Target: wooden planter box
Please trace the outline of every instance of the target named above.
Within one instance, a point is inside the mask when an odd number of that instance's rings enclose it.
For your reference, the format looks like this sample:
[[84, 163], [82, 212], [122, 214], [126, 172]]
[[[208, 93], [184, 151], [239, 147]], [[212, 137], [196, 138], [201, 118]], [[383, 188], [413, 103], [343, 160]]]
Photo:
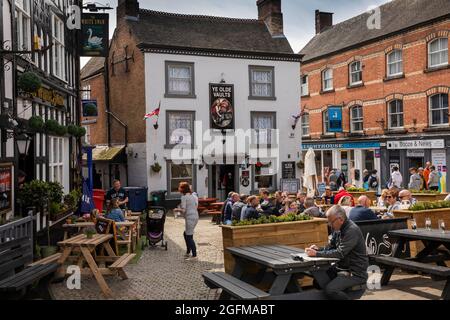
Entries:
[[412, 195], [418, 202], [430, 202], [446, 200], [444, 199], [447, 197], [448, 193], [436, 194], [417, 193], [412, 194]]
[[372, 202], [377, 200], [377, 196], [375, 191], [357, 192], [352, 192], [348, 191], [353, 197], [355, 201], [356, 202], [360, 196], [366, 195]]
[[328, 235], [327, 220], [316, 218], [309, 221], [303, 221], [255, 225], [247, 226], [222, 226], [222, 232], [224, 251], [224, 258], [225, 272], [231, 274], [234, 268], [234, 258], [225, 250], [230, 247], [237, 247], [257, 245], [285, 245], [297, 247], [303, 249], [314, 244], [321, 246], [328, 244]]

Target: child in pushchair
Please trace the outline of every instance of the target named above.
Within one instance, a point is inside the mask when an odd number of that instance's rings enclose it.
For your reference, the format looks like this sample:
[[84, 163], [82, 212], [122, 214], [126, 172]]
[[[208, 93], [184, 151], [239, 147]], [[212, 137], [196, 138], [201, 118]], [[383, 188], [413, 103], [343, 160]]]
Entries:
[[147, 231], [146, 232], [148, 243], [151, 247], [156, 247], [160, 242], [162, 247], [164, 247], [167, 251], [167, 241], [164, 240], [164, 227], [166, 216], [166, 209], [162, 207], [149, 207], [146, 220]]

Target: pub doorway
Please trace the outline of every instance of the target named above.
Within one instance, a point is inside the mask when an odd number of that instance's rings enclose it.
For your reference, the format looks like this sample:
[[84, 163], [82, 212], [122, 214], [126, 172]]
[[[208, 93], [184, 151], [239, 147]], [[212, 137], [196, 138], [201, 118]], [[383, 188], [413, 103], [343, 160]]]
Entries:
[[220, 200], [218, 201], [222, 201], [226, 200], [228, 193], [232, 191], [238, 192], [237, 185], [237, 171], [238, 167], [235, 165], [213, 165], [211, 169], [211, 175], [212, 179], [211, 188], [211, 196]]

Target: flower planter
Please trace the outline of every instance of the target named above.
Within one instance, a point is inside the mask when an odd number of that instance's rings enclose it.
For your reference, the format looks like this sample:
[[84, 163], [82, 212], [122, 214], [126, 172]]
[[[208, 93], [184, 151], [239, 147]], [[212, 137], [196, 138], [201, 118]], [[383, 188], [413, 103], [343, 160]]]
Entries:
[[225, 272], [231, 274], [234, 268], [235, 262], [233, 256], [225, 250], [230, 247], [237, 247], [257, 245], [284, 245], [297, 247], [303, 249], [311, 245], [315, 244], [319, 246], [323, 246], [327, 244], [328, 240], [328, 236], [327, 219], [315, 219], [307, 221], [302, 221], [243, 226], [222, 226], [222, 232], [224, 251], [224, 258]]
[[360, 196], [366, 195], [372, 202], [377, 200], [377, 196], [375, 191], [356, 192], [353, 191], [348, 191], [353, 197], [355, 201], [356, 202]]
[[422, 202], [431, 202], [445, 200], [446, 196], [447, 198], [448, 193], [436, 194], [418, 193], [413, 193], [412, 195], [417, 201]]

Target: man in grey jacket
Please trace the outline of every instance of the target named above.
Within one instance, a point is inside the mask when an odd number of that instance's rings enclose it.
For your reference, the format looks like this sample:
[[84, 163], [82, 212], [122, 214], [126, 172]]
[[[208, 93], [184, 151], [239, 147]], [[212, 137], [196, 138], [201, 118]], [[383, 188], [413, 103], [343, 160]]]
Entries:
[[327, 297], [334, 300], [349, 300], [350, 298], [346, 290], [355, 287], [363, 288], [366, 284], [368, 278], [367, 269], [369, 265], [365, 242], [361, 231], [355, 223], [347, 219], [345, 210], [341, 206], [337, 205], [329, 209], [327, 213], [328, 224], [332, 228], [333, 232], [329, 245], [323, 248], [318, 248], [316, 245], [306, 249], [307, 256], [314, 257], [335, 258], [340, 260], [335, 265], [326, 271], [322, 270], [314, 271], [312, 273], [319, 286], [324, 290]]

